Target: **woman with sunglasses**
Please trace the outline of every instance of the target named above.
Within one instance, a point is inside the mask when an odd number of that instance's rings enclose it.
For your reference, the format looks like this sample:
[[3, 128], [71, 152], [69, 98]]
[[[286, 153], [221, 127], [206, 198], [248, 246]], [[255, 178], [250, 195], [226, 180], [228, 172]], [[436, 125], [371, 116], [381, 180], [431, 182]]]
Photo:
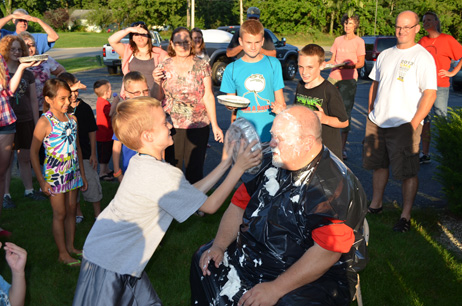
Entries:
[[211, 69], [208, 62], [195, 56], [195, 51], [191, 33], [187, 28], [179, 27], [172, 32], [168, 49], [169, 57], [160, 64], [154, 72], [155, 82], [159, 84], [163, 90], [163, 105], [165, 112], [171, 116], [175, 132], [173, 136], [174, 144], [165, 150], [165, 160], [180, 169], [185, 168], [185, 175], [191, 185], [203, 178], [203, 168], [210, 129], [209, 125], [212, 125], [213, 134], [216, 141], [223, 142], [223, 132], [219, 127], [217, 121], [214, 95], [212, 90]]
[[[124, 75], [131, 71], [139, 71], [145, 76], [148, 86], [151, 90], [152, 96], [157, 97], [155, 93], [153, 73], [155, 67], [167, 57], [167, 52], [158, 47], [152, 46], [152, 38], [145, 23], [141, 21], [132, 23], [131, 27], [116, 32], [108, 38], [108, 41], [116, 53], [118, 53], [122, 58], [122, 71]], [[124, 44], [120, 41], [127, 35], [129, 35], [129, 44]], [[124, 89], [122, 86], [121, 95], [123, 96]]]
[[196, 56], [207, 61], [208, 63], [210, 60], [210, 58], [207, 53], [202, 31], [198, 28], [194, 28], [191, 30], [193, 42]]

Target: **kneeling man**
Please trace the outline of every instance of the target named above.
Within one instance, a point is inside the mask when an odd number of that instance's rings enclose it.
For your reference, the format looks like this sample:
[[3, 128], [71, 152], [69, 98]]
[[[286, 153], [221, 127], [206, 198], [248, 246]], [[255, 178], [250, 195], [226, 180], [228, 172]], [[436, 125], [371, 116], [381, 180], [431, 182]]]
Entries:
[[362, 230], [367, 207], [366, 196], [360, 183], [354, 175], [335, 155], [322, 145], [320, 122], [316, 114], [305, 106], [296, 105], [285, 110], [276, 117], [271, 129], [272, 139], [270, 143], [273, 152], [265, 156], [261, 171], [254, 179], [240, 186], [234, 195], [230, 205], [224, 214], [214, 241], [200, 248], [194, 256], [191, 268], [192, 305], [349, 305], [357, 278], [356, 271], [365, 266], [365, 245]]

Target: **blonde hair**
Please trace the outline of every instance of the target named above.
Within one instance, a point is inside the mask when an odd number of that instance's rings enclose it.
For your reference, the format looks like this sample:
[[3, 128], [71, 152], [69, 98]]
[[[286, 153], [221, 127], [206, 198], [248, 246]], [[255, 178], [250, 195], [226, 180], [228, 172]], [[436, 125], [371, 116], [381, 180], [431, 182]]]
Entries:
[[264, 35], [264, 28], [260, 21], [253, 19], [248, 19], [241, 25], [240, 30], [240, 37], [242, 38], [244, 33], [246, 33], [254, 36], [259, 35]]
[[121, 102], [117, 105], [116, 112], [112, 120], [112, 126], [116, 136], [124, 145], [133, 150], [136, 151], [141, 148], [142, 144], [141, 139], [141, 135], [144, 131], [148, 131], [152, 130], [153, 120], [160, 120], [152, 116], [152, 110], [161, 107], [161, 102], [155, 98], [147, 97], [138, 97]]

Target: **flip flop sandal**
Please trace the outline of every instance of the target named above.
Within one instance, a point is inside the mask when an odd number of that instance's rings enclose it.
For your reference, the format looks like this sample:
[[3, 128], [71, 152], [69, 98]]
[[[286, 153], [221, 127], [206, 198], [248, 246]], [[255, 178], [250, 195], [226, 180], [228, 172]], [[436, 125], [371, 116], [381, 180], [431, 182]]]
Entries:
[[383, 207], [377, 208], [373, 208], [369, 207], [368, 209], [368, 213], [373, 214], [379, 214], [383, 211]]
[[76, 266], [80, 266], [81, 262], [82, 261], [78, 260], [77, 261], [66, 263], [64, 263], [65, 265], [71, 267]]

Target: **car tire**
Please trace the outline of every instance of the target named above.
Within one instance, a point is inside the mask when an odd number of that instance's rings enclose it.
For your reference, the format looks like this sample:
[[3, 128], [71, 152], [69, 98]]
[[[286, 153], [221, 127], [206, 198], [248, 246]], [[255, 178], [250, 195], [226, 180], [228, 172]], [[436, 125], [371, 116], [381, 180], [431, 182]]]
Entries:
[[119, 67], [115, 66], [107, 66], [108, 73], [112, 75], [115, 74], [117, 74], [117, 68]]
[[297, 72], [297, 64], [295, 60], [293, 59], [288, 59], [284, 68], [283, 75], [285, 80], [292, 80], [294, 79]]
[[225, 69], [228, 64], [227, 62], [220, 61], [214, 63], [212, 69], [212, 79], [213, 83], [217, 86], [220, 86], [222, 81]]

